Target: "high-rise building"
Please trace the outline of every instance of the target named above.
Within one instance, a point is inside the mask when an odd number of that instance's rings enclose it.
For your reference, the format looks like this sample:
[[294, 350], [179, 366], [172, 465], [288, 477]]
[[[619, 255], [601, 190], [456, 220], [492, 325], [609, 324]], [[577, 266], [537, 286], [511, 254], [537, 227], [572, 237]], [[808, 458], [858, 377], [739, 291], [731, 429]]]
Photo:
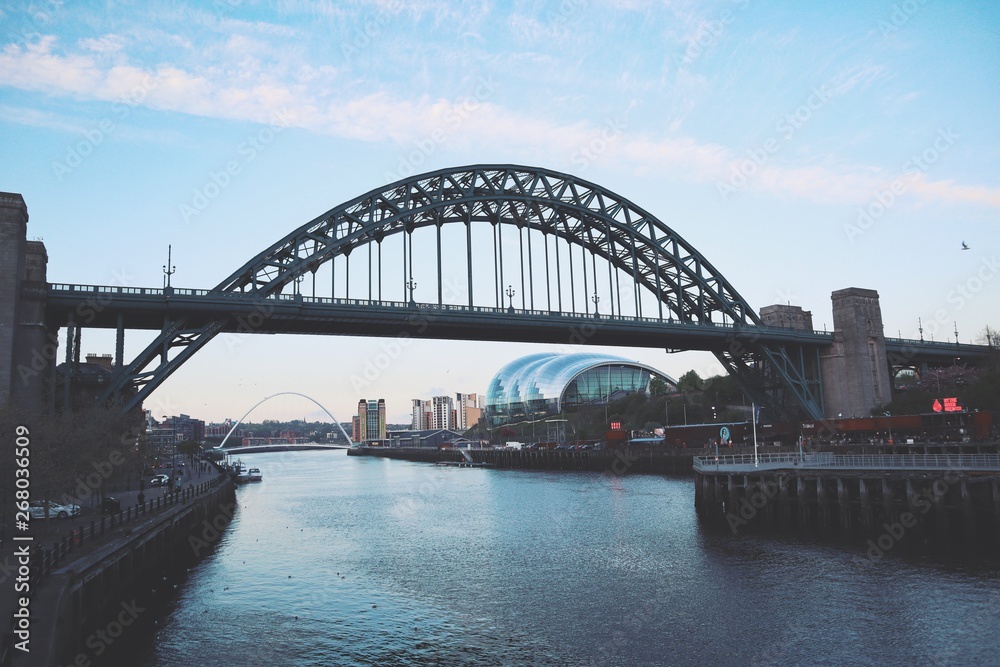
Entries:
[[352, 429], [352, 439], [354, 443], [360, 443], [364, 442], [364, 434], [361, 427], [362, 422], [358, 415], [352, 417], [351, 431]]
[[454, 429], [454, 407], [452, 398], [449, 396], [437, 396], [432, 398], [432, 423], [431, 428], [436, 429]]
[[412, 399], [412, 419], [411, 428], [414, 430], [427, 430], [432, 428], [433, 420], [432, 405], [431, 401], [418, 399]]
[[466, 430], [473, 427], [478, 423], [482, 413], [482, 394], [474, 394], [456, 393], [456, 428], [460, 430]]
[[370, 400], [360, 399], [358, 405], [358, 413], [354, 427], [354, 438], [356, 442], [365, 442], [386, 439], [385, 399]]

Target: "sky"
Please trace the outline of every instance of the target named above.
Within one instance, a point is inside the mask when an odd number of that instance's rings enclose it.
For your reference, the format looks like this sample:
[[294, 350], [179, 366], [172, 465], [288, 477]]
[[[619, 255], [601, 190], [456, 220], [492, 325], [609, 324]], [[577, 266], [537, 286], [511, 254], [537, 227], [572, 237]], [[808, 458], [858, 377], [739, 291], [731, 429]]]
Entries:
[[[170, 245], [174, 287], [211, 288], [277, 239], [344, 201], [409, 175], [468, 164], [511, 163], [563, 171], [599, 184], [654, 214], [699, 250], [754, 308], [787, 302], [812, 312], [815, 329], [832, 328], [830, 293], [849, 286], [876, 289], [880, 295], [886, 335], [928, 339], [972, 341], [988, 326], [1000, 326], [1000, 122], [1000, 6], [993, 2], [855, 1], [828, 3], [595, 1], [529, 2], [396, 1], [263, 3], [250, 0], [119, 2], [41, 1], [0, 5], [0, 191], [22, 193], [30, 214], [28, 237], [45, 240], [49, 282], [160, 287]], [[305, 393], [348, 422], [360, 398], [386, 398], [389, 422], [408, 423], [411, 398], [484, 392], [495, 371], [512, 359], [552, 347], [528, 344], [417, 341], [377, 338], [223, 335], [212, 341], [164, 383], [146, 404], [156, 415], [185, 413], [210, 421], [238, 417], [266, 396], [285, 391]], [[650, 349], [600, 348], [653, 366], [676, 378], [692, 368], [704, 377], [722, 372], [711, 354]], [[260, 408], [253, 418], [326, 418], [306, 400], [289, 396], [287, 407]], [[86, 329], [83, 353], [114, 353], [113, 335]], [[129, 332], [125, 355], [131, 359], [152, 337], [148, 332]]]

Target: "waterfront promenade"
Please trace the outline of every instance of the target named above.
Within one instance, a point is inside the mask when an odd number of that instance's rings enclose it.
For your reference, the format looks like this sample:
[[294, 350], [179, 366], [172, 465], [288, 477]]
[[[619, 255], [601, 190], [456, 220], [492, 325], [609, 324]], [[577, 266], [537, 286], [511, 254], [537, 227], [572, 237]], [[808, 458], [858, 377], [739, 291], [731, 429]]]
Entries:
[[[82, 506], [81, 515], [67, 519], [32, 519], [28, 530], [17, 534], [30, 540], [15, 540], [11, 527], [7, 527], [0, 555], [0, 618], [4, 619], [3, 641], [0, 645], [0, 665], [47, 665], [55, 655], [48, 652], [59, 637], [45, 637], [55, 631], [55, 613], [52, 587], [74, 579], [84, 570], [101, 566], [101, 561], [122, 549], [127, 549], [134, 539], [191, 506], [195, 500], [216, 489], [225, 480], [226, 474], [214, 465], [196, 463], [181, 468], [181, 489], [171, 489], [167, 486], [140, 489], [105, 490], [105, 495], [114, 497], [120, 504], [120, 512], [102, 514], [99, 497]], [[15, 583], [30, 585], [30, 655], [13, 649], [14, 643], [21, 640], [12, 633], [18, 599], [26, 594], [15, 590]], [[30, 545], [31, 555], [26, 577], [18, 570], [21, 565], [16, 554], [25, 544]]]
[[995, 555], [1000, 544], [1000, 453], [891, 454], [836, 454], [828, 452], [801, 452], [780, 454], [699, 456], [693, 462], [696, 511], [705, 522], [725, 524], [735, 532], [748, 525], [773, 527], [808, 532], [816, 530], [871, 536], [879, 544], [891, 546], [909, 534], [911, 544], [934, 547], [957, 545]]

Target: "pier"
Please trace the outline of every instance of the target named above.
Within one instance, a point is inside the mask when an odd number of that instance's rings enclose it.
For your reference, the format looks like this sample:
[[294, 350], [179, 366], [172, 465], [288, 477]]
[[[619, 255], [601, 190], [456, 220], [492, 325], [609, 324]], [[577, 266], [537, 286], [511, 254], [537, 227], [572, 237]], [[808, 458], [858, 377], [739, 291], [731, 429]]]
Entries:
[[726, 525], [735, 532], [748, 527], [835, 531], [841, 534], [877, 535], [890, 546], [907, 534], [911, 542], [928, 544], [949, 542], [982, 546], [995, 551], [1000, 542], [1000, 454], [899, 454], [843, 455], [828, 453], [775, 454], [696, 457], [693, 464], [695, 476], [695, 507], [701, 521]]
[[630, 473], [689, 473], [695, 456], [709, 454], [708, 449], [643, 449], [611, 448], [586, 450], [582, 449], [457, 449], [366, 447], [349, 448], [348, 456], [369, 456], [429, 463], [445, 462], [486, 464], [495, 468], [536, 470], [595, 471], [619, 474]]

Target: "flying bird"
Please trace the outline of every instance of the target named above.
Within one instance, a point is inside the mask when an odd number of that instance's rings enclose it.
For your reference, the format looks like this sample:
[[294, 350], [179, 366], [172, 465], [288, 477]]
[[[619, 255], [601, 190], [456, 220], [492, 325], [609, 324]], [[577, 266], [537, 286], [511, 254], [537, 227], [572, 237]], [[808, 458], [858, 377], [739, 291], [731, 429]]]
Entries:
[[963, 240], [962, 245], [962, 249], [965, 250], [969, 250], [970, 248]]

